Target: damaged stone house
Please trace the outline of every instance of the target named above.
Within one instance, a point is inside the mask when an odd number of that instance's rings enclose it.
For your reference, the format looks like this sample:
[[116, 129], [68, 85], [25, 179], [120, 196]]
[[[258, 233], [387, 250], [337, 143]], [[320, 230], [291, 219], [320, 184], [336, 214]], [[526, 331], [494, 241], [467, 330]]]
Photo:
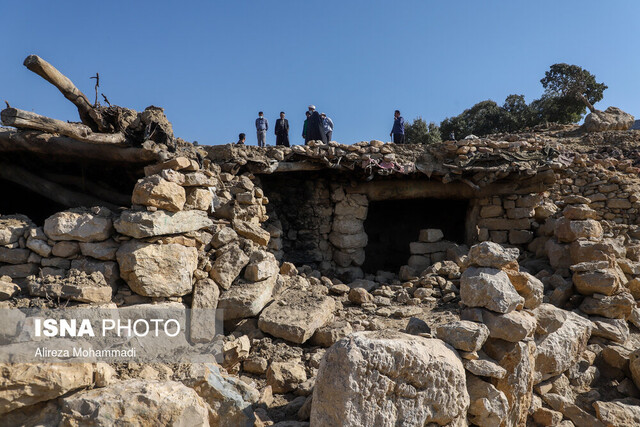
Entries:
[[[377, 141], [263, 148], [232, 145], [199, 147], [176, 138], [161, 108], [151, 106], [142, 112], [114, 106], [96, 107], [49, 63], [30, 55], [24, 65], [53, 84], [77, 106], [82, 123], [67, 123], [8, 106], [2, 113], [0, 137], [0, 307], [169, 307], [222, 310], [224, 318], [223, 357], [219, 364], [41, 364], [0, 363], [0, 420], [7, 425], [76, 425], [106, 422], [122, 412], [139, 424], [224, 425], [427, 425], [631, 425], [640, 418], [640, 231], [638, 227], [640, 200], [640, 131], [626, 131], [633, 119], [606, 119], [600, 132], [587, 132], [574, 126], [552, 126], [527, 132], [445, 142], [431, 146], [403, 145]], [[206, 343], [215, 331], [192, 328], [189, 339]]]

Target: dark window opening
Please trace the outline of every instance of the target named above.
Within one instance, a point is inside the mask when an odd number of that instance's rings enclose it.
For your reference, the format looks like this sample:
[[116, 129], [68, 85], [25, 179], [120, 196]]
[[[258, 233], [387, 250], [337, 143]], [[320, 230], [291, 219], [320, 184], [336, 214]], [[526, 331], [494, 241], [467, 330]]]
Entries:
[[379, 270], [397, 272], [401, 266], [406, 264], [410, 256], [409, 244], [418, 240], [420, 230], [430, 228], [442, 229], [445, 240], [461, 243], [465, 242], [465, 225], [468, 206], [468, 200], [439, 199], [416, 199], [412, 200], [374, 201], [369, 203], [367, 218], [363, 224], [368, 237], [368, 243], [365, 249], [365, 262], [362, 268], [366, 273], [374, 273]]
[[15, 183], [4, 180], [0, 180], [0, 188], [2, 188], [2, 196], [0, 199], [0, 215], [21, 214], [25, 215], [41, 227], [44, 223], [44, 220], [55, 213], [66, 209], [66, 207]]

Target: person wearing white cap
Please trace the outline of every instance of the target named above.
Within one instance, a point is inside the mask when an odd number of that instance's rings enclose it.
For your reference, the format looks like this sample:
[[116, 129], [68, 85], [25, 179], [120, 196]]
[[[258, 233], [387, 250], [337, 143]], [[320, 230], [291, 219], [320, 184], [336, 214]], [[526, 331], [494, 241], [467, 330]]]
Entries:
[[322, 120], [319, 114], [316, 110], [314, 105], [309, 105], [309, 111], [311, 115], [308, 119], [307, 124], [305, 140], [305, 144], [313, 140], [317, 140], [322, 141], [325, 145], [327, 142], [326, 136], [324, 132]]

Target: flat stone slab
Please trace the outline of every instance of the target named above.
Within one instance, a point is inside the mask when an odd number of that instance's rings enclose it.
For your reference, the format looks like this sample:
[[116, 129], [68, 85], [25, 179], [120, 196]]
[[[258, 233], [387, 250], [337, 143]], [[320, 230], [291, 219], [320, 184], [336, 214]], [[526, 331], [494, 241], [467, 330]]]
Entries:
[[290, 289], [282, 294], [279, 299], [264, 310], [260, 316], [258, 326], [264, 332], [276, 337], [285, 339], [295, 343], [301, 344], [308, 340], [315, 332], [319, 328], [325, 325], [332, 319], [335, 306], [335, 302], [333, 298], [325, 296], [318, 296], [311, 294], [308, 290]]
[[194, 210], [174, 212], [170, 212], [159, 210], [155, 212], [143, 211], [132, 211], [128, 210], [123, 212], [121, 216], [114, 223], [115, 229], [120, 233], [136, 238], [142, 238], [163, 235], [184, 233], [194, 231], [213, 226], [212, 222], [207, 216], [206, 212]]
[[273, 298], [273, 292], [278, 276], [276, 275], [262, 281], [254, 282], [241, 281], [233, 286], [228, 290], [222, 293], [218, 302], [218, 309], [223, 310], [224, 319], [237, 319], [253, 317], [258, 315], [262, 310]]

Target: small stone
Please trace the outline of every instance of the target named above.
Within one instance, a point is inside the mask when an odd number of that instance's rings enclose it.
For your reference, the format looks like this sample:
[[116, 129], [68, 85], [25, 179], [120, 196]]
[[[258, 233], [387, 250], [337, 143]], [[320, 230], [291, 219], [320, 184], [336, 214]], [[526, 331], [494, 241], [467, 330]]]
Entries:
[[306, 372], [303, 366], [297, 363], [291, 362], [272, 362], [267, 371], [267, 384], [271, 386], [274, 393], [287, 393], [296, 389], [297, 385], [307, 380]]

